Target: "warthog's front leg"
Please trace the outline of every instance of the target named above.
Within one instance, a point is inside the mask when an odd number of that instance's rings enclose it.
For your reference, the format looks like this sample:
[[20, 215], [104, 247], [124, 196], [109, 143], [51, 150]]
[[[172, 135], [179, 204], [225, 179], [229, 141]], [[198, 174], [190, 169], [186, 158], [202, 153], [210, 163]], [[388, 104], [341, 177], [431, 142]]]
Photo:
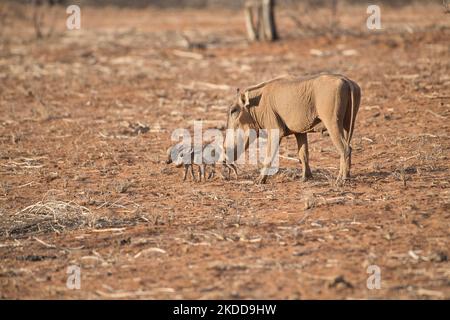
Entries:
[[264, 160], [263, 167], [261, 170], [260, 175], [256, 181], [257, 184], [262, 184], [266, 183], [267, 177], [276, 173], [270, 171], [274, 170], [278, 171], [278, 168], [273, 168], [272, 165], [278, 152], [281, 140], [278, 136], [274, 137], [272, 130], [269, 130], [267, 140], [266, 155]]
[[231, 179], [231, 171], [233, 171], [235, 176], [236, 181], [238, 178], [237, 168], [235, 164], [233, 163], [229, 164], [227, 164], [228, 168], [228, 174]]
[[[231, 178], [231, 171], [233, 171], [236, 181], [238, 178], [237, 168], [235, 164], [233, 163], [229, 163], [223, 162], [222, 165], [222, 169], [221, 174], [222, 178], [226, 180], [230, 180]], [[225, 176], [225, 172], [226, 170], [226, 174]]]
[[188, 169], [189, 169], [189, 165], [184, 165], [184, 170], [183, 181], [186, 181]]
[[312, 177], [312, 175], [309, 164], [309, 154], [308, 147], [307, 134], [305, 133], [299, 133], [295, 135], [297, 142], [299, 159], [301, 163], [302, 167], [302, 181], [306, 181], [308, 178]]

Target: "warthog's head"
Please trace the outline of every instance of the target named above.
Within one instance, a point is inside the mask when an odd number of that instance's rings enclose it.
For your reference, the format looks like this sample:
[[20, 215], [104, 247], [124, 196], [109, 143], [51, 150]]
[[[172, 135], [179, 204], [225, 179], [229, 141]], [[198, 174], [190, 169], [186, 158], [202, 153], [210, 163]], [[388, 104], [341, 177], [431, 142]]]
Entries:
[[169, 147], [166, 152], [167, 159], [166, 159], [165, 163], [167, 164], [171, 164], [172, 162], [172, 158], [171, 154], [172, 150], [172, 147]]
[[234, 129], [232, 130], [241, 129], [245, 130], [249, 128], [253, 128], [254, 124], [254, 121], [250, 114], [249, 109], [250, 101], [249, 103], [248, 92], [241, 93], [238, 88], [236, 98], [233, 104], [229, 107], [228, 112], [227, 125], [227, 129]]
[[167, 149], [167, 159], [164, 163], [169, 164], [174, 163], [175, 167], [181, 167], [183, 164], [183, 160], [184, 154], [182, 146], [175, 146]]
[[[257, 130], [255, 122], [249, 110], [250, 104], [248, 91], [241, 93], [238, 88], [235, 102], [229, 107], [227, 117], [227, 133], [225, 141], [225, 148], [227, 151], [227, 159], [235, 161], [239, 157], [242, 152], [246, 150], [251, 142], [249, 135], [250, 129]], [[244, 148], [238, 149], [239, 140], [244, 143]], [[236, 138], [234, 135], [238, 129], [240, 129]], [[233, 157], [229, 154], [234, 150]], [[233, 132], [233, 137], [229, 135]]]

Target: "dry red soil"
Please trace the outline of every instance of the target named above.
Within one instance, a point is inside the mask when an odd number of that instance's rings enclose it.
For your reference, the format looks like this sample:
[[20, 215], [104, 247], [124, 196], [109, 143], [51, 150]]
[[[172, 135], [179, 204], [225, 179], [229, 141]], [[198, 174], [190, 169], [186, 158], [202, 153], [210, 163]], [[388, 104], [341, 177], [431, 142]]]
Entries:
[[[65, 31], [65, 8], [57, 8], [54, 35], [36, 40], [27, 8], [13, 5], [3, 14], [0, 41], [0, 297], [4, 299], [29, 298], [79, 298], [210, 299], [214, 298], [347, 299], [395, 298], [450, 299], [449, 233], [450, 229], [450, 126], [450, 16], [439, 6], [382, 7], [382, 31], [366, 30], [366, 6], [340, 6], [339, 25], [333, 31], [327, 30], [330, 14], [324, 9], [297, 12], [305, 28], [299, 28], [289, 16], [297, 11], [279, 8], [277, 13], [282, 40], [275, 43], [247, 44], [242, 12], [219, 10], [162, 10], [152, 9], [82, 8], [82, 28], [78, 31]], [[163, 163], [173, 129], [193, 127], [193, 120], [203, 120], [203, 128], [224, 128], [227, 108], [233, 100], [235, 90], [286, 73], [305, 75], [327, 71], [342, 73], [357, 81], [362, 89], [362, 101], [354, 133], [352, 179], [342, 186], [334, 184], [339, 158], [329, 138], [316, 133], [309, 136], [313, 180], [302, 183], [299, 163], [282, 157], [280, 172], [264, 185], [254, 184], [259, 168], [241, 164], [239, 180], [226, 181], [219, 176], [205, 183], [181, 182], [182, 171]], [[72, 291], [66, 287], [68, 266], [81, 267], [81, 289]], [[381, 290], [367, 289], [368, 265], [377, 265], [381, 271]], [[290, 137], [282, 141], [281, 156], [296, 157], [296, 140]]]

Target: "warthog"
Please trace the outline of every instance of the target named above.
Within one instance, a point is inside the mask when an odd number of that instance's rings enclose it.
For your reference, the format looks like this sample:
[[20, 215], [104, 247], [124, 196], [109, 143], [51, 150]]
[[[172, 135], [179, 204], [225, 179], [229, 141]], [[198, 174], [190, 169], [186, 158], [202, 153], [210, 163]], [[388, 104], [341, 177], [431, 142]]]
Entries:
[[[184, 166], [184, 170], [183, 181], [187, 180], [186, 179], [189, 168], [193, 181], [197, 181], [195, 177], [194, 170], [194, 165], [199, 167], [198, 181], [207, 180], [205, 178], [207, 166], [211, 166], [211, 170], [208, 176], [208, 180], [214, 178], [215, 174], [215, 162], [205, 156], [205, 152], [211, 152], [211, 157], [215, 159], [216, 153], [215, 155], [216, 149], [211, 149], [207, 150], [208, 144], [204, 144], [202, 147], [203, 154], [202, 163], [197, 165], [194, 161], [196, 153], [193, 147], [179, 144], [179, 145], [174, 146], [167, 149], [167, 157], [166, 164], [174, 163], [177, 168]], [[223, 167], [228, 170], [228, 174], [227, 178], [229, 178], [231, 169], [235, 174], [237, 179], [237, 170], [236, 165], [223, 162]], [[220, 152], [224, 152], [222, 148], [220, 148]], [[222, 172], [222, 177], [225, 178], [224, 174]]]
[[[361, 95], [359, 86], [353, 81], [342, 75], [334, 74], [322, 74], [313, 76], [300, 78], [291, 76], [284, 76], [247, 88], [243, 91], [238, 93], [236, 101], [228, 110], [227, 129], [255, 129], [257, 133], [261, 129], [267, 129], [268, 133], [267, 148], [262, 170], [256, 183], [265, 183], [268, 175], [269, 169], [278, 151], [278, 145], [283, 137], [294, 134], [297, 141], [299, 159], [303, 168], [302, 179], [304, 181], [312, 176], [308, 160], [308, 150], [307, 133], [310, 132], [327, 130], [335, 147], [340, 155], [340, 167], [337, 180], [347, 179], [350, 173], [351, 161], [351, 150], [350, 143], [353, 133], [356, 116], [359, 108]], [[270, 129], [279, 129], [279, 139], [278, 144], [272, 144], [272, 135]], [[233, 161], [239, 158], [237, 142], [234, 143]], [[252, 142], [247, 134], [244, 140], [246, 151]], [[227, 151], [228, 162], [232, 160]]]

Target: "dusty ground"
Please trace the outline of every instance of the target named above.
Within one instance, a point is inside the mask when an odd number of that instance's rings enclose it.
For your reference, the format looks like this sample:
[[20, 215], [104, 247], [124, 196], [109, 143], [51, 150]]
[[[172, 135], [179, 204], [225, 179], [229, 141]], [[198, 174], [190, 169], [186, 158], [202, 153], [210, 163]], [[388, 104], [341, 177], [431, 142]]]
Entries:
[[[340, 24], [334, 33], [324, 30], [329, 21], [328, 10], [310, 10], [302, 21], [305, 29], [298, 29], [286, 10], [278, 13], [283, 40], [274, 44], [248, 44], [245, 40], [242, 14], [230, 11], [176, 11], [82, 8], [82, 31], [64, 31], [65, 9], [56, 9], [56, 30], [50, 38], [35, 40], [29, 12], [18, 6], [3, 13], [0, 40], [0, 298], [159, 298], [168, 299], [251, 298], [312, 299], [347, 298], [450, 298], [449, 228], [450, 220], [449, 142], [450, 96], [450, 17], [438, 6], [382, 7], [382, 31], [370, 31], [365, 28], [366, 6], [341, 7]], [[301, 184], [299, 163], [282, 158], [280, 173], [261, 186], [252, 184], [258, 173], [256, 166], [241, 166], [239, 181], [225, 181], [218, 177], [208, 183], [181, 182], [181, 172], [162, 163], [174, 128], [192, 128], [193, 120], [204, 120], [204, 128], [224, 128], [227, 106], [232, 102], [236, 86], [247, 86], [286, 72], [302, 75], [326, 71], [343, 73], [361, 84], [363, 95], [354, 138], [353, 179], [343, 187], [332, 184], [337, 172], [338, 157], [328, 137], [310, 134], [310, 153], [314, 179]], [[381, 290], [369, 290], [366, 285], [368, 265], [378, 265], [381, 270]], [[68, 266], [81, 266], [81, 290], [66, 289]], [[287, 138], [280, 149], [283, 156], [295, 157], [295, 139]], [[190, 46], [180, 35], [182, 31], [190, 40]]]

